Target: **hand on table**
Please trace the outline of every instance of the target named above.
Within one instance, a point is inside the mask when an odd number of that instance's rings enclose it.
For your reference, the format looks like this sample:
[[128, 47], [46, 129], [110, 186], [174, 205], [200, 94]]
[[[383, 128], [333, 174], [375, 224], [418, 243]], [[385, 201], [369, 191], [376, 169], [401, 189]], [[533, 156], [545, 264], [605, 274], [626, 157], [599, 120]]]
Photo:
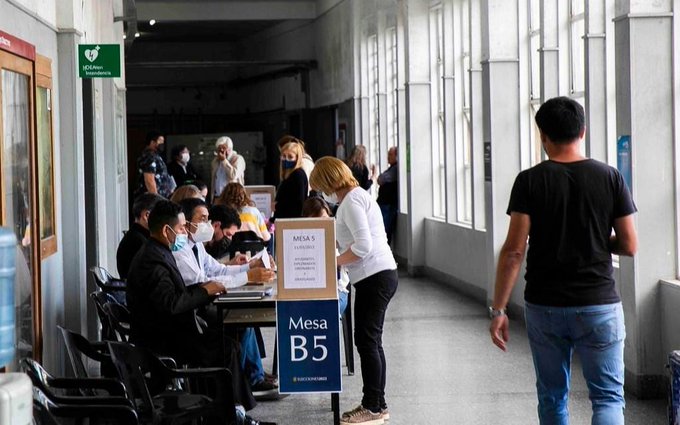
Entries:
[[227, 292], [225, 286], [220, 282], [214, 281], [210, 281], [200, 285], [207, 291], [208, 295], [212, 296]]
[[234, 258], [230, 259], [227, 263], [227, 265], [243, 265], [247, 263], [248, 263], [248, 257], [244, 254], [237, 254]]
[[269, 269], [266, 269], [262, 267], [257, 267], [252, 269], [247, 272], [248, 276], [248, 281], [251, 282], [260, 282], [258, 283], [268, 282], [272, 281], [276, 276], [275, 272]]

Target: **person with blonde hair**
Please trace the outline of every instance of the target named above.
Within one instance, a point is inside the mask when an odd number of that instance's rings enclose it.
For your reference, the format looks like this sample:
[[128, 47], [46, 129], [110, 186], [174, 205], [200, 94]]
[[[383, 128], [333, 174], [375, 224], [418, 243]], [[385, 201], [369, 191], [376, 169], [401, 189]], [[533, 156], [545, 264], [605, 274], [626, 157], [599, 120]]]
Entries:
[[[302, 167], [306, 174], [309, 181], [311, 173], [314, 167], [314, 162], [311, 156], [306, 152], [305, 145], [304, 141], [291, 135], [285, 135], [281, 137], [277, 143], [280, 151], [286, 144], [291, 143], [296, 143], [300, 145], [302, 150]], [[308, 193], [311, 188], [308, 187]]]
[[170, 198], [170, 201], [177, 203], [185, 199], [192, 198], [202, 198], [201, 191], [196, 186], [192, 184], [187, 184], [189, 185], [184, 185], [179, 187], [175, 190]]
[[282, 146], [280, 158], [280, 174], [281, 182], [277, 191], [276, 198], [274, 218], [297, 218], [302, 216], [302, 206], [307, 197], [309, 184], [307, 176], [302, 166], [304, 150], [301, 144], [294, 142], [289, 142]]
[[233, 149], [233, 143], [232, 139], [226, 136], [219, 137], [215, 144], [215, 151], [216, 155], [211, 164], [211, 181], [212, 195], [213, 199], [218, 197], [221, 193], [226, 185], [231, 182], [238, 182], [244, 185], [244, 174], [246, 166], [245, 159]]
[[362, 145], [356, 145], [347, 161], [347, 164], [355, 178], [363, 189], [369, 190], [372, 185], [375, 178], [376, 170], [375, 164], [372, 165], [369, 174], [369, 169], [366, 163], [366, 148]]
[[215, 202], [215, 205], [224, 205], [232, 207], [238, 211], [241, 224], [239, 231], [253, 231], [262, 241], [267, 242], [271, 239], [271, 235], [268, 230], [264, 219], [261, 212], [255, 207], [255, 203], [251, 200], [244, 186], [239, 183], [232, 182], [227, 185], [220, 196]]
[[327, 156], [318, 160], [311, 175], [311, 185], [314, 191], [322, 192], [329, 202], [340, 203], [336, 215], [336, 236], [340, 254], [337, 258], [337, 265], [346, 267], [356, 295], [354, 308], [356, 345], [361, 359], [363, 387], [363, 396], [360, 406], [343, 414], [340, 423], [344, 425], [353, 424], [381, 424], [390, 417], [385, 399], [386, 363], [382, 342], [383, 325], [388, 305], [398, 286], [397, 266], [388, 243], [379, 206], [369, 193], [360, 188], [349, 167], [339, 159]]

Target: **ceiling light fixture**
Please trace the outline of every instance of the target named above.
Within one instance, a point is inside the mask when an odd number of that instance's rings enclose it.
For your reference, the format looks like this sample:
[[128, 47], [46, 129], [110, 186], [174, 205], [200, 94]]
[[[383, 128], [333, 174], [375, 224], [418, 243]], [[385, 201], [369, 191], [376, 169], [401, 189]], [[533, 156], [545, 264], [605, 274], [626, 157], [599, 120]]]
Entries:
[[126, 39], [127, 38], [126, 34], [123, 34], [123, 38]]
[[151, 19], [149, 22], [149, 25], [152, 26], [156, 24], [156, 20], [155, 19]]
[[136, 38], [140, 37], [140, 33], [138, 32], [135, 33], [135, 38]]

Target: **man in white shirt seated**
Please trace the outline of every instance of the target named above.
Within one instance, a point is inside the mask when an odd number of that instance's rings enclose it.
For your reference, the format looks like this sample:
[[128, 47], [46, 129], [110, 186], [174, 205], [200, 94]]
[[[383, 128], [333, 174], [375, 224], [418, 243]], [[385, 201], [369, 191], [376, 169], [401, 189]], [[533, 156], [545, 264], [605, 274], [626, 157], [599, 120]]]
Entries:
[[[187, 229], [189, 236], [189, 241], [182, 249], [173, 253], [179, 270], [186, 285], [191, 285], [213, 280], [222, 283], [226, 289], [242, 286], [249, 282], [269, 282], [275, 278], [275, 271], [264, 268], [260, 259], [239, 266], [233, 265], [223, 265], [207, 253], [202, 243], [212, 240], [214, 229], [208, 219], [208, 210], [204, 201], [197, 198], [190, 198], [179, 202], [187, 219]], [[255, 333], [253, 328], [246, 328], [241, 330], [241, 344], [240, 361], [241, 367], [250, 381], [252, 392], [255, 397], [267, 397], [276, 394], [278, 386], [274, 376], [265, 373], [263, 367]], [[220, 320], [214, 312], [207, 311], [203, 315], [209, 320]]]

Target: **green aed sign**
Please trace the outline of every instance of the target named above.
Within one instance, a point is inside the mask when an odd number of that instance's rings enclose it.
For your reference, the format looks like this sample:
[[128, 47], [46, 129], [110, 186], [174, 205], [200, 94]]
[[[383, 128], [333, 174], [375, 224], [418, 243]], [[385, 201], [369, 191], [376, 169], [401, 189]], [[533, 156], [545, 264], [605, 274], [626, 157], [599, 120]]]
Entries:
[[121, 73], [120, 44], [102, 44], [90, 45], [80, 44], [78, 48], [79, 77], [84, 78], [107, 78], [120, 77]]

